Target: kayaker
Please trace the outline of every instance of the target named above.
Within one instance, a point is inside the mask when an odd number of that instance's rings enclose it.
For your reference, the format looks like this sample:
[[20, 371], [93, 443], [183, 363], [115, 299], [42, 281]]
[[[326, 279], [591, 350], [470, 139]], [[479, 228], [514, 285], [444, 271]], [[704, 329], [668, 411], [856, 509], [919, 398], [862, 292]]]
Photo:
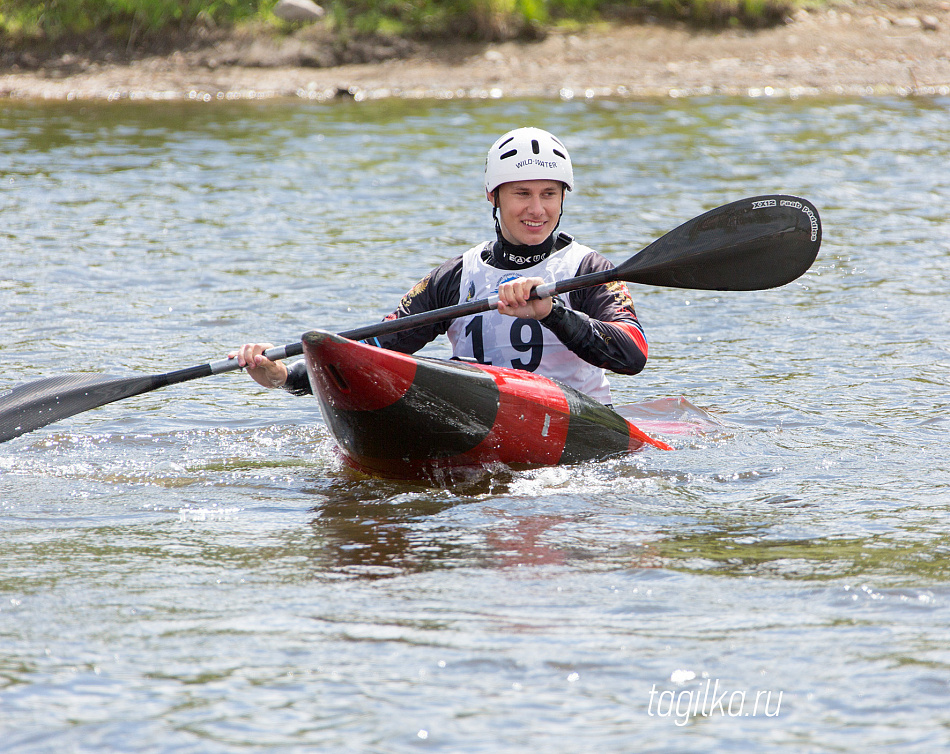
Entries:
[[[499, 138], [488, 152], [485, 171], [485, 191], [495, 223], [496, 240], [482, 243], [432, 270], [410, 290], [387, 320], [445, 307], [499, 293], [498, 310], [374, 338], [372, 345], [412, 354], [443, 333], [448, 333], [454, 357], [537, 372], [568, 384], [608, 405], [612, 401], [605, 370], [634, 375], [642, 370], [647, 358], [647, 343], [625, 283], [619, 282], [574, 291], [563, 297], [528, 300], [531, 289], [540, 284], [614, 267], [606, 258], [558, 230], [566, 192], [574, 189], [573, 167], [566, 147], [555, 136], [539, 128], [518, 128]], [[260, 385], [284, 388], [298, 395], [311, 393], [304, 361], [287, 367], [260, 355], [270, 344], [246, 344], [232, 354]]]

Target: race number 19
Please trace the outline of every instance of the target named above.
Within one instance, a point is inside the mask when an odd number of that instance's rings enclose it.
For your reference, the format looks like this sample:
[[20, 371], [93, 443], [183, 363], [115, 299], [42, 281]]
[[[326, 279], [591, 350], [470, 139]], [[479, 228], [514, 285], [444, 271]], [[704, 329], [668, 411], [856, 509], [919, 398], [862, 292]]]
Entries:
[[[529, 319], [514, 319], [510, 329], [510, 342], [512, 349], [519, 353], [528, 354], [527, 360], [516, 358], [512, 360], [510, 366], [514, 368], [532, 372], [536, 370], [541, 362], [543, 351], [543, 334], [542, 327], [537, 320]], [[485, 360], [485, 354], [482, 328], [483, 322], [483, 316], [476, 316], [470, 321], [465, 330], [465, 335], [470, 335], [472, 339], [473, 355], [476, 361], [488, 365], [492, 363]], [[527, 338], [525, 331], [527, 327]]]

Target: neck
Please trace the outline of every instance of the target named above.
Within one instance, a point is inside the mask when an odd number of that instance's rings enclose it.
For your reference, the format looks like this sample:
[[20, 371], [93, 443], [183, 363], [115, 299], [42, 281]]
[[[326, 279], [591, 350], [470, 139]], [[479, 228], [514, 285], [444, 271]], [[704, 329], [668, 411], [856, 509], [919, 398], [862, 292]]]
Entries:
[[553, 234], [537, 245], [529, 245], [515, 244], [505, 238], [500, 229], [496, 229], [497, 240], [492, 248], [492, 265], [502, 269], [522, 269], [534, 266], [549, 256], [554, 247], [555, 235]]

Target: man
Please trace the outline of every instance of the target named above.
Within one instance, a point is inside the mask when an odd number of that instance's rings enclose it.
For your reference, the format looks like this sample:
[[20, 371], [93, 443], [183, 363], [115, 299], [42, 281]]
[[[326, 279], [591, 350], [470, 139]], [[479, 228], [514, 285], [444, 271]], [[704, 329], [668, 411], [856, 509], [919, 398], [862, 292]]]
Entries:
[[[495, 222], [496, 240], [480, 244], [431, 271], [408, 292], [387, 320], [488, 297], [498, 292], [498, 310], [370, 339], [371, 344], [405, 353], [414, 353], [440, 334], [448, 333], [454, 357], [537, 372], [568, 384], [608, 405], [612, 402], [605, 370], [626, 374], [640, 373], [646, 363], [648, 347], [625, 283], [617, 282], [574, 291], [564, 298], [528, 299], [531, 289], [543, 283], [612, 268], [610, 261], [557, 229], [561, 219], [565, 194], [574, 188], [572, 164], [566, 147], [551, 134], [537, 128], [518, 128], [499, 138], [488, 152], [485, 171], [485, 189]], [[270, 344], [248, 344], [232, 354], [260, 385], [284, 388], [299, 395], [311, 392], [303, 361], [288, 368], [261, 355]]]

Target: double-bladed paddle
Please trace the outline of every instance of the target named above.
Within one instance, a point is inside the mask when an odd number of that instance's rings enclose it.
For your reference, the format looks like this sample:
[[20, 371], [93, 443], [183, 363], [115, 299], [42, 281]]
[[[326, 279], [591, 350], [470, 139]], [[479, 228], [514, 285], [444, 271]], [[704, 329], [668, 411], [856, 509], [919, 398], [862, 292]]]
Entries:
[[[614, 281], [690, 289], [733, 291], [775, 288], [794, 280], [807, 271], [816, 258], [821, 242], [821, 226], [817, 209], [805, 199], [785, 195], [769, 195], [743, 199], [709, 211], [673, 229], [613, 269], [537, 286], [531, 298], [541, 298]], [[236, 359], [227, 359], [163, 374], [123, 377], [94, 374], [70, 374], [51, 377], [22, 384], [0, 395], [0, 443], [60, 420], [103, 405], [174, 384], [240, 369]], [[344, 337], [361, 340], [497, 308], [496, 296], [387, 321], [340, 333]], [[275, 361], [302, 354], [302, 344], [298, 342], [266, 350], [264, 355]]]

